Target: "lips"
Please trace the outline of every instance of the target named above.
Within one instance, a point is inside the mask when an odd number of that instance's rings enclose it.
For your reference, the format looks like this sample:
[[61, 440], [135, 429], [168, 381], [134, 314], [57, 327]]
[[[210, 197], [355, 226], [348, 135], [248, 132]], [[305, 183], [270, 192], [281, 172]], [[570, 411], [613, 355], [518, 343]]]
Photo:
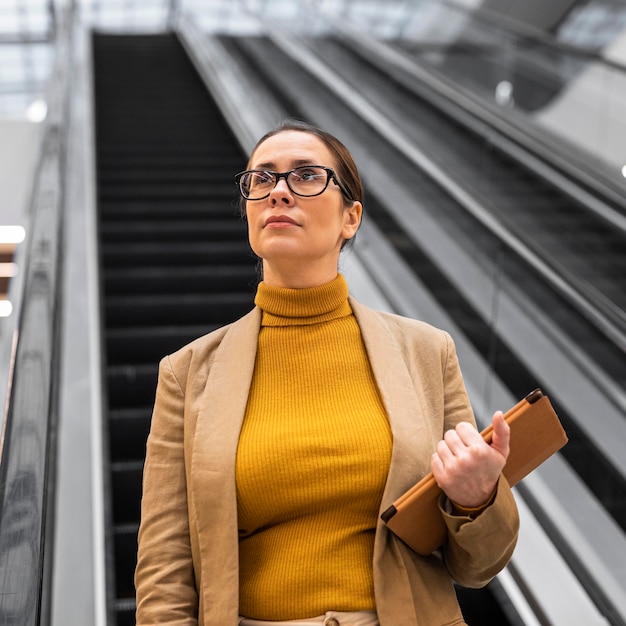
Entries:
[[264, 226], [267, 226], [271, 224], [283, 224], [298, 225], [298, 223], [293, 219], [285, 215], [272, 215], [265, 220]]

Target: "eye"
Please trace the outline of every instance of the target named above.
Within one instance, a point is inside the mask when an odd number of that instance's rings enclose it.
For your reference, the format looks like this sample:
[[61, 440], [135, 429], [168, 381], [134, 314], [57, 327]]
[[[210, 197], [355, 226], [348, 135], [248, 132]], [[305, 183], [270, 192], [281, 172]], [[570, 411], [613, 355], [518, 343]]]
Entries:
[[300, 181], [305, 182], [314, 182], [325, 177], [327, 173], [322, 168], [316, 167], [310, 167], [306, 166], [298, 168], [293, 172], [292, 176]]
[[267, 185], [272, 183], [274, 179], [273, 173], [266, 171], [256, 171], [250, 173], [250, 186], [262, 186]]
[[263, 189], [270, 187], [274, 184], [274, 173], [263, 170], [255, 171], [253, 170], [247, 173], [245, 184], [249, 189]]

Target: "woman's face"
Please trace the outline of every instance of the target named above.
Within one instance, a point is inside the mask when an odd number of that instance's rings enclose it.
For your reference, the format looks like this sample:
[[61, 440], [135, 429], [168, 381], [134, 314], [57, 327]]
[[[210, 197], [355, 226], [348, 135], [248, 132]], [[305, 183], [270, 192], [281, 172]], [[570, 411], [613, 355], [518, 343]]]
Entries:
[[[250, 244], [256, 255], [263, 259], [264, 282], [278, 286], [311, 286], [324, 283], [336, 276], [339, 253], [344, 240], [349, 239], [355, 234], [360, 223], [362, 208], [360, 202], [354, 202], [346, 207], [340, 188], [331, 180], [323, 193], [313, 197], [296, 196], [288, 187], [285, 179], [281, 178], [268, 197], [261, 200], [248, 200], [246, 206]], [[336, 169], [336, 164], [330, 151], [321, 139], [310, 133], [290, 130], [281, 132], [270, 137], [257, 147], [250, 160], [249, 169], [263, 169], [279, 172], [285, 172], [302, 165], [321, 165]], [[297, 285], [293, 282], [299, 277], [306, 285]]]

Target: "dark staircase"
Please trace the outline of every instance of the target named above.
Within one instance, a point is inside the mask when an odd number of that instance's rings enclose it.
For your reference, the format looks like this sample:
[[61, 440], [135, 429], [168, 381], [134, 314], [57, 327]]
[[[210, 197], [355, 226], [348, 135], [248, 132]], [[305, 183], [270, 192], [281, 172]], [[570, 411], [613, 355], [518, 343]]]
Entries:
[[121, 36], [96, 34], [93, 38], [97, 145], [97, 168], [104, 344], [106, 438], [108, 442], [109, 527], [109, 623], [118, 626], [135, 624], [134, 573], [140, 512], [141, 479], [159, 360], [191, 340], [241, 316], [252, 307], [257, 265], [248, 245], [245, 225], [238, 215], [234, 174], [245, 167], [245, 156], [174, 34]]

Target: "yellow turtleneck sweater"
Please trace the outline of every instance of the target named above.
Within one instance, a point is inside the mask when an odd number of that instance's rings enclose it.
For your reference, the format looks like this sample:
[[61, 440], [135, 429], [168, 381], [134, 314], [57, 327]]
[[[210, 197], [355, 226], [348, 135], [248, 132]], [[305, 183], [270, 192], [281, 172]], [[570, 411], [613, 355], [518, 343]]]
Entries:
[[276, 288], [260, 283], [255, 302], [263, 312], [255, 368], [236, 460], [239, 531], [240, 613], [250, 618], [275, 621], [313, 617], [330, 610], [351, 611], [375, 609], [372, 570], [374, 534], [391, 456], [392, 439], [387, 417], [376, 386], [357, 323], [348, 302], [348, 288], [341, 274], [334, 281], [319, 287], [299, 290]]

